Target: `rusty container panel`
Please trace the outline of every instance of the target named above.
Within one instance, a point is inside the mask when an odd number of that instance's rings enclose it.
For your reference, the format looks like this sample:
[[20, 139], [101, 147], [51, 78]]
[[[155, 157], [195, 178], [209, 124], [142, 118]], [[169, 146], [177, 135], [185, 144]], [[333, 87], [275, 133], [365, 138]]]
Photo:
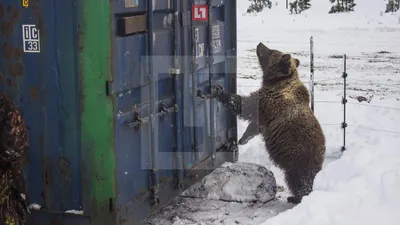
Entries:
[[[214, 99], [205, 97], [210, 95], [214, 84], [219, 84], [230, 92], [236, 92], [236, 1], [210, 0], [106, 0], [64, 1], [52, 0], [44, 1], [32, 0], [26, 1], [0, 0], [1, 49], [0, 66], [0, 91], [11, 97], [23, 113], [29, 129], [30, 146], [25, 171], [28, 184], [28, 201], [43, 206], [39, 211], [33, 210], [29, 224], [66, 224], [87, 225], [136, 224], [223, 163], [237, 160], [236, 131], [236, 119]], [[208, 19], [201, 21], [192, 20], [192, 9], [200, 6], [208, 9]], [[66, 210], [78, 210], [79, 215], [72, 215]]]
[[9, 96], [22, 112], [27, 123], [30, 142], [25, 168], [25, 174], [28, 184], [28, 197], [29, 202], [38, 204], [47, 210], [60, 212], [72, 209], [79, 209], [82, 205], [80, 163], [80, 150], [78, 140], [78, 93], [75, 61], [74, 42], [74, 9], [72, 4], [65, 1], [26, 1], [29, 5], [23, 5], [25, 1], [0, 0], [0, 23], [1, 27], [0, 50], [0, 91]]

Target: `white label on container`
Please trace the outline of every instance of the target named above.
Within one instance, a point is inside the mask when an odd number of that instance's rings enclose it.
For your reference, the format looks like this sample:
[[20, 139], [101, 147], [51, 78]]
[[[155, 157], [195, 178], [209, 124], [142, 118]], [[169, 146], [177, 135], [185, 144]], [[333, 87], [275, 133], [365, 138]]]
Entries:
[[36, 29], [36, 25], [22, 25], [23, 44], [23, 48], [24, 52], [39, 53], [40, 51], [40, 39], [39, 30], [37, 27]]

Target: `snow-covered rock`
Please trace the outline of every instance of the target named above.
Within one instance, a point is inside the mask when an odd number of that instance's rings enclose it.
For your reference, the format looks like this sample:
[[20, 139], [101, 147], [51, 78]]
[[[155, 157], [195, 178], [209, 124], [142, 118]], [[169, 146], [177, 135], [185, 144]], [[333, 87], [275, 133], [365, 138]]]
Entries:
[[226, 163], [212, 172], [211, 174], [207, 176], [183, 193], [182, 196], [187, 196], [216, 200], [243, 202], [267, 202], [275, 198], [277, 190], [275, 177], [271, 171], [260, 165], [252, 163], [244, 163], [240, 162], [238, 163]]

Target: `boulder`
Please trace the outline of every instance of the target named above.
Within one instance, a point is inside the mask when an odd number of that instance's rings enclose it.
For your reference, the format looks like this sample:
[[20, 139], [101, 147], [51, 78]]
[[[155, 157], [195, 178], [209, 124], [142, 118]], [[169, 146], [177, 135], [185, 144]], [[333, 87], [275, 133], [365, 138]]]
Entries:
[[264, 203], [274, 199], [277, 191], [277, 187], [275, 178], [272, 172], [260, 165], [251, 163], [237, 162], [239, 163], [226, 163], [221, 166], [205, 177], [200, 181], [181, 194], [181, 196], [202, 198], [216, 200], [239, 202], [260, 202]]

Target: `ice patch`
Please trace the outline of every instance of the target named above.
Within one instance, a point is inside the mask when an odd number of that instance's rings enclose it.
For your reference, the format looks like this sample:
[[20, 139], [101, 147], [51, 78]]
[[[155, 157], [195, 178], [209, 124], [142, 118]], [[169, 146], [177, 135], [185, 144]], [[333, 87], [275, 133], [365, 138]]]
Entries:
[[240, 162], [234, 164], [230, 163], [226, 163], [212, 172], [212, 173], [201, 180], [183, 193], [182, 196], [187, 196], [216, 200], [243, 202], [267, 202], [275, 198], [276, 192], [276, 181], [272, 172], [267, 169], [263, 166], [251, 163], [244, 163]]
[[83, 211], [81, 210], [69, 210], [65, 211], [65, 213], [74, 214], [79, 215], [83, 215]]
[[41, 205], [34, 203], [32, 204], [31, 204], [27, 207], [31, 210], [40, 210], [41, 209]]

